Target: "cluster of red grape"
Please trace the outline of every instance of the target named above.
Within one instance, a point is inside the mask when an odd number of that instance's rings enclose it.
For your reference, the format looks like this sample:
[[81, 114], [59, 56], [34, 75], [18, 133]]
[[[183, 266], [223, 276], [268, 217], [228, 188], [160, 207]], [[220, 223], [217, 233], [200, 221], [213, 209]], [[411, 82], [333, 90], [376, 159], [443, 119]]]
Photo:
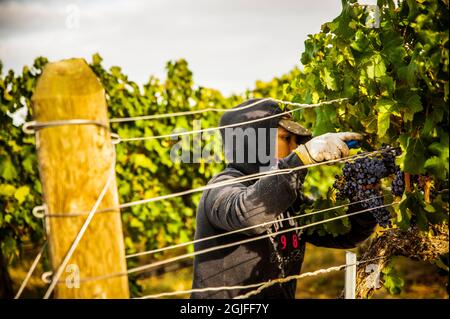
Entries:
[[[382, 193], [379, 186], [380, 179], [396, 174], [391, 189], [393, 195], [400, 196], [404, 193], [404, 186], [403, 173], [395, 163], [395, 158], [401, 153], [400, 149], [391, 147], [387, 145], [383, 145], [380, 150], [380, 154], [370, 157], [361, 157], [352, 162], [346, 162], [342, 172], [342, 176], [336, 175], [336, 180], [332, 187], [338, 190], [336, 197], [340, 199], [348, 199], [352, 202], [361, 201], [360, 206], [365, 209], [382, 206], [383, 202]], [[383, 207], [372, 210], [373, 215], [382, 227], [391, 227], [390, 214], [386, 207]]]

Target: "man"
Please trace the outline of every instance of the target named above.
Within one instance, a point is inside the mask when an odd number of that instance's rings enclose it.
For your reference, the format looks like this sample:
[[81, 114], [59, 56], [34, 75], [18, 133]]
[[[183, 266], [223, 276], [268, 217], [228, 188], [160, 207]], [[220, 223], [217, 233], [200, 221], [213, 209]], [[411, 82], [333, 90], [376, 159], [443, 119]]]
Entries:
[[[349, 151], [345, 141], [350, 140], [361, 140], [360, 134], [350, 132], [327, 134], [312, 138], [309, 131], [284, 115], [276, 117], [272, 116], [283, 112], [276, 102], [269, 100], [246, 108], [244, 107], [259, 100], [249, 100], [223, 115], [220, 122], [221, 126], [231, 125], [232, 128], [222, 129], [221, 133], [228, 165], [223, 171], [212, 178], [209, 183], [216, 183], [276, 168], [290, 168], [347, 156]], [[301, 231], [294, 231], [195, 256], [194, 263], [193, 288], [199, 288], [253, 284], [300, 273], [306, 241], [319, 246], [338, 248], [352, 248], [371, 235], [376, 223], [370, 212], [349, 217], [352, 230], [347, 234], [335, 237], [331, 236], [308, 236]], [[305, 199], [300, 190], [306, 174], [306, 168], [288, 174], [267, 176], [257, 179], [211, 189], [203, 192], [197, 212], [195, 240], [292, 216]], [[235, 242], [255, 236], [278, 231], [298, 226], [296, 220], [289, 220], [213, 239], [196, 243], [195, 251]], [[262, 291], [256, 298], [295, 298], [296, 280], [287, 283], [274, 285]], [[232, 298], [252, 289], [235, 289], [197, 293], [193, 293], [190, 298]], [[270, 117], [264, 120], [241, 125], [237, 123]], [[267, 153], [272, 154], [268, 160]]]

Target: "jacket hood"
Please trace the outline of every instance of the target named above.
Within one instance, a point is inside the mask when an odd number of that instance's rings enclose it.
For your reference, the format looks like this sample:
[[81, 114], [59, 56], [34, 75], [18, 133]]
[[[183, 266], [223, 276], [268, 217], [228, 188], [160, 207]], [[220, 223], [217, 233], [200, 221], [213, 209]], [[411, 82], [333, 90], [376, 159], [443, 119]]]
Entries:
[[253, 106], [245, 107], [263, 99], [251, 99], [233, 108], [233, 111], [226, 112], [220, 119], [220, 126], [233, 125], [233, 127], [220, 130], [226, 159], [229, 167], [236, 169], [247, 175], [267, 170], [272, 166], [276, 164], [276, 151], [277, 129], [281, 116], [276, 117], [247, 124], [237, 125], [239, 123], [265, 118], [283, 112], [276, 102], [269, 100], [264, 101]]

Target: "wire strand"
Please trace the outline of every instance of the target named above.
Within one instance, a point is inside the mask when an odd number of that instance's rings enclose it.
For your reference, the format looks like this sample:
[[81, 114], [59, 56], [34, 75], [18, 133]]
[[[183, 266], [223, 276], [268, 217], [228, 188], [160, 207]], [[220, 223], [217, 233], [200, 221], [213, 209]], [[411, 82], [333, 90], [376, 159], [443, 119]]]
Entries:
[[297, 275], [294, 275], [282, 278], [279, 278], [262, 283], [262, 285], [256, 289], [245, 294], [234, 297], [233, 299], [246, 299], [259, 293], [263, 290], [278, 283], [283, 283], [288, 282], [295, 279], [295, 280], [318, 275], [331, 272], [338, 271], [351, 266], [356, 266], [362, 263], [366, 263], [368, 262], [386, 258], [387, 257], [384, 256], [361, 261], [355, 263], [349, 264], [345, 264], [338, 266], [331, 267], [326, 269], [320, 269], [316, 271], [312, 272], [305, 273]]
[[[69, 125], [96, 125], [109, 130], [108, 122], [109, 123], [118, 123], [143, 120], [149, 120], [182, 116], [192, 115], [209, 112], [229, 112], [240, 111], [254, 106], [267, 101], [273, 101], [282, 104], [299, 107], [298, 109], [314, 107], [348, 100], [348, 98], [342, 98], [314, 104], [307, 104], [291, 102], [268, 97], [239, 108], [209, 108], [197, 110], [179, 112], [160, 114], [147, 115], [121, 118], [115, 118], [108, 120], [107, 124], [96, 120], [86, 119], [71, 119], [40, 122], [35, 121], [25, 122], [22, 127], [23, 132], [27, 134], [33, 134], [38, 130], [45, 128]], [[113, 143], [116, 144], [122, 141], [118, 135], [114, 134], [114, 138]]]
[[[381, 153], [383, 151], [375, 151], [371, 152], [365, 152], [338, 159], [326, 161], [290, 168], [273, 170], [252, 174], [230, 179], [225, 181], [214, 183], [180, 192], [163, 195], [121, 204], [116, 207], [111, 207], [100, 210], [96, 213], [116, 212], [119, 213], [118, 209], [128, 208], [133, 206], [146, 204], [166, 199], [188, 195], [194, 193], [221, 187], [258, 179], [267, 176], [272, 176], [288, 174], [296, 171], [318, 166], [353, 160], [359, 158], [367, 157]], [[74, 217], [86, 215], [86, 213], [47, 213], [42, 215], [46, 217]]]
[[38, 264], [46, 247], [48, 242], [46, 241], [45, 241], [35, 258], [27, 273], [27, 274], [14, 298], [15, 299], [19, 299], [23, 291], [26, 287], [28, 282], [31, 277], [31, 276]]
[[182, 247], [197, 243], [219, 238], [227, 236], [249, 230], [274, 224], [280, 222], [298, 219], [319, 214], [321, 213], [346, 207], [371, 200], [377, 198], [383, 198], [387, 195], [381, 195], [379, 196], [375, 196], [365, 199], [358, 201], [340, 205], [304, 214], [295, 216], [288, 217], [267, 222], [262, 223], [231, 231], [216, 235], [206, 237], [195, 240], [165, 247], [146, 251], [132, 254], [126, 255], [126, 258], [132, 258], [152, 254]]
[[301, 226], [289, 228], [284, 230], [258, 236], [243, 240], [205, 249], [200, 251], [195, 252], [186, 254], [150, 264], [137, 267], [128, 270], [128, 273], [133, 273], [138, 272], [174, 261], [203, 254], [210, 252], [219, 250], [263, 239], [275, 236], [281, 234], [290, 232], [296, 230], [300, 230], [332, 221], [356, 215], [367, 212], [373, 210], [386, 207], [392, 206], [395, 204], [390, 204], [382, 205], [347, 214], [340, 216], [335, 217]]
[[264, 284], [265, 283], [256, 283], [258, 284], [253, 284], [249, 285], [225, 286], [215, 287], [203, 288], [184, 290], [175, 291], [171, 292], [165, 292], [156, 294], [148, 295], [142, 297], [132, 298], [133, 299], [151, 299], [163, 297], [167, 296], [171, 296], [183, 294], [187, 294], [197, 292], [219, 291], [224, 290], [246, 289], [251, 288], [255, 288], [260, 286]]
[[108, 121], [111, 123], [118, 123], [134, 121], [159, 119], [173, 117], [192, 115], [210, 112], [231, 112], [239, 110], [244, 110], [250, 108], [263, 102], [273, 100], [272, 98], [265, 98], [240, 108], [208, 108], [197, 110], [178, 112], [162, 114], [158, 114], [138, 116], [121, 118], [113, 118]]
[[[274, 279], [263, 282], [248, 285], [226, 286], [212, 287], [200, 288], [185, 290], [179, 290], [170, 292], [166, 292], [138, 297], [132, 299], [154, 299], [164, 297], [184, 294], [188, 294], [200, 292], [205, 292], [226, 290], [245, 289], [261, 287], [272, 282], [277, 283], [277, 280], [284, 280], [289, 281], [295, 279], [300, 279], [305, 277], [318, 275], [320, 274], [327, 273], [340, 270], [347, 267], [353, 266], [372, 261], [381, 259], [386, 257], [379, 257], [366, 260], [351, 264], [347, 264], [318, 270], [297, 275], [281, 278]], [[244, 295], [235, 297], [235, 299], [244, 299]]]
[[[292, 106], [303, 107], [307, 107], [313, 104], [307, 104], [291, 102], [272, 98], [268, 98], [264, 98], [260, 100], [247, 105], [243, 106], [239, 108], [208, 108], [197, 110], [178, 112], [162, 114], [158, 114], [138, 116], [121, 118], [113, 118], [108, 121], [111, 123], [118, 123], [134, 121], [159, 119], [173, 117], [192, 115], [210, 112], [228, 112], [241, 111], [262, 103], [267, 101], [271, 101]], [[341, 101], [348, 100], [348, 98], [343, 98], [333, 101]]]
[[328, 222], [345, 218], [360, 214], [377, 209], [393, 206], [398, 204], [398, 202], [391, 202], [393, 203], [378, 206], [343, 215], [297, 227], [293, 227], [275, 232], [254, 237], [218, 246], [208, 248], [198, 251], [184, 254], [167, 259], [129, 269], [125, 272], [122, 272], [80, 279], [80, 282], [84, 282], [100, 280], [129, 275], [130, 274], [139, 272], [183, 259], [196, 256], [215, 251], [263, 239], [296, 230], [299, 230], [322, 224]]
[[23, 124], [22, 129], [24, 133], [29, 134], [34, 134], [38, 130], [46, 128], [53, 127], [71, 125], [95, 125], [103, 128], [109, 131], [109, 126], [101, 121], [86, 119], [69, 119], [65, 120], [60, 120], [40, 122], [34, 121], [27, 122]]
[[[118, 142], [127, 142], [149, 140], [156, 139], [169, 138], [187, 135], [189, 135], [207, 132], [223, 129], [230, 128], [263, 121], [274, 118], [280, 117], [284, 115], [290, 114], [301, 109], [312, 108], [344, 101], [348, 98], [341, 98], [343, 99], [338, 99], [327, 101], [322, 102], [314, 104], [299, 104], [303, 106], [301, 106], [296, 108], [292, 110], [285, 111], [280, 113], [265, 117], [227, 125], [195, 130], [168, 134], [150, 136], [125, 138], [120, 137]], [[288, 105], [297, 105], [296, 103], [292, 103]], [[281, 102], [286, 103], [285, 101], [275, 100]]]
[[145, 204], [170, 198], [182, 196], [201, 191], [212, 189], [219, 187], [232, 185], [233, 184], [240, 183], [257, 179], [267, 176], [273, 176], [280, 175], [289, 174], [296, 171], [327, 164], [329, 164], [346, 161], [352, 159], [368, 156], [379, 153], [381, 151], [375, 151], [373, 152], [367, 153], [367, 155], [358, 154], [351, 156], [343, 158], [316, 163], [285, 169], [280, 169], [269, 171], [252, 174], [229, 180], [221, 182], [210, 184], [205, 186], [184, 191], [155, 197], [131, 202], [120, 205], [122, 209], [123, 208], [139, 205]]

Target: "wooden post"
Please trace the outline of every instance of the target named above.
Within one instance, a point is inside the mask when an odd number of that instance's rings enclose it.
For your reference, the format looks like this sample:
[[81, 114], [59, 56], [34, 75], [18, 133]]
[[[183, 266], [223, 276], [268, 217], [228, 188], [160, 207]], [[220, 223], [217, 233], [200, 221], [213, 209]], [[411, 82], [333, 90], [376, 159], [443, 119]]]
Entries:
[[[115, 150], [107, 129], [97, 125], [64, 125], [42, 128], [36, 132], [36, 146], [38, 151], [39, 169], [45, 201], [49, 213], [77, 213], [90, 211], [106, 182], [110, 173]], [[129, 298], [128, 280], [126, 276], [101, 280], [67, 284], [73, 279], [104, 275], [126, 271], [126, 264], [120, 210], [95, 215], [80, 242], [61, 277], [62, 283], [56, 284], [54, 298]], [[69, 59], [47, 65], [39, 79], [32, 100], [34, 120], [40, 122], [80, 119], [93, 120], [108, 124], [107, 109], [104, 89], [84, 59]], [[55, 273], [88, 215], [72, 217], [48, 217], [46, 221], [52, 267]], [[114, 177], [98, 209], [119, 206], [116, 182]]]
[[346, 251], [346, 261], [345, 282], [345, 299], [355, 299], [356, 283], [356, 264], [357, 260], [356, 258], [356, 254], [350, 251]]

